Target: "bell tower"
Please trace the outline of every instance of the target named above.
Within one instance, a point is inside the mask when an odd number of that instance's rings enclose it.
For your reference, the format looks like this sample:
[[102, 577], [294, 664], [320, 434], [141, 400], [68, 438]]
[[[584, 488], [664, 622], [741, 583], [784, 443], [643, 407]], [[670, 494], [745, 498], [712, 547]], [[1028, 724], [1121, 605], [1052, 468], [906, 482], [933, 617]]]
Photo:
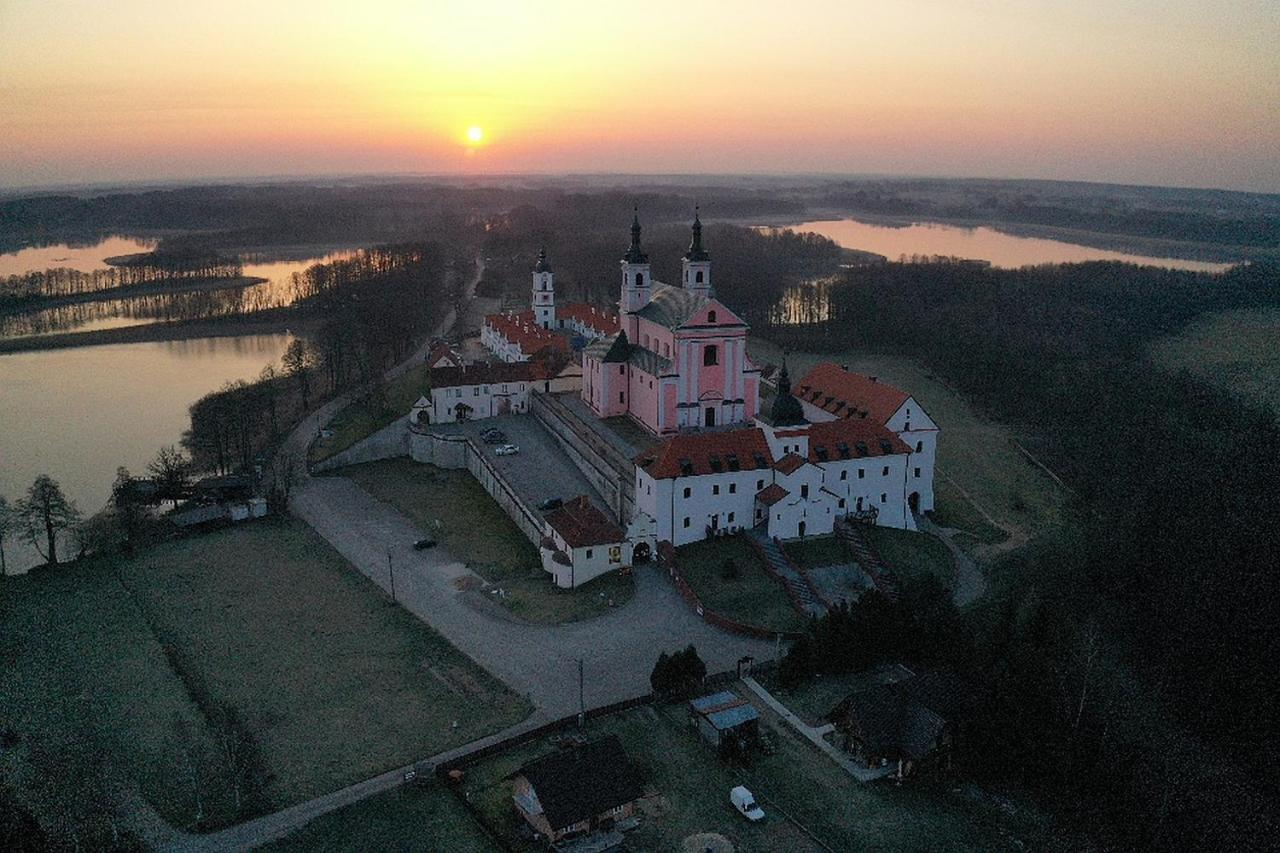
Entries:
[[682, 260], [682, 288], [706, 296], [711, 296], [711, 267], [709, 254], [704, 248], [702, 242], [702, 228], [697, 207], [695, 205], [695, 218], [692, 225], [692, 240], [688, 250]]
[[[641, 245], [641, 227], [636, 209], [631, 227], [631, 242], [628, 250], [621, 261], [622, 281], [620, 312], [624, 317], [643, 308], [651, 300], [652, 284], [649, 260]], [[628, 330], [634, 337], [636, 321], [632, 318], [627, 325]]]
[[551, 330], [556, 328], [554, 293], [554, 274], [546, 259], [545, 247], [539, 250], [537, 261], [533, 270], [533, 285], [531, 302], [535, 323], [540, 327]]

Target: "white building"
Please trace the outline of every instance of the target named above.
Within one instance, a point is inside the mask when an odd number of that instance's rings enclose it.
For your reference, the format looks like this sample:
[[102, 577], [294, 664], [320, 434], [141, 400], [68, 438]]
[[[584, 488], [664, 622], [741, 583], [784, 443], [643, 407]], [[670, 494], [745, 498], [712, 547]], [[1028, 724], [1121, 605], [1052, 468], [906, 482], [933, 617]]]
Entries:
[[913, 450], [891, 430], [869, 419], [847, 418], [808, 424], [789, 388], [784, 367], [770, 417], [758, 419], [755, 426], [723, 431], [679, 434], [641, 455], [636, 461], [636, 516], [652, 522], [658, 540], [666, 539], [679, 546], [727, 531], [757, 528], [780, 540], [831, 533], [836, 519], [850, 515], [886, 526], [915, 529], [914, 518], [908, 506]]
[[578, 496], [546, 515], [547, 535], [540, 544], [540, 554], [543, 567], [551, 576], [554, 583], [561, 588], [575, 588], [609, 572], [632, 564], [634, 543], [628, 539], [623, 530], [584, 496]]
[[431, 370], [429, 402], [425, 396], [416, 403], [410, 417], [418, 423], [447, 423], [466, 420], [474, 420], [528, 411], [528, 392], [540, 388], [548, 379], [546, 367], [538, 362], [495, 362], [474, 364], [458, 368], [439, 368]]
[[801, 403], [808, 421], [818, 422], [855, 418], [869, 420], [890, 430], [912, 450], [907, 481], [908, 505], [913, 511], [928, 511], [934, 508], [934, 476], [939, 428], [912, 396], [873, 377], [857, 374], [831, 363], [821, 363], [812, 368], [796, 385], [795, 396]]

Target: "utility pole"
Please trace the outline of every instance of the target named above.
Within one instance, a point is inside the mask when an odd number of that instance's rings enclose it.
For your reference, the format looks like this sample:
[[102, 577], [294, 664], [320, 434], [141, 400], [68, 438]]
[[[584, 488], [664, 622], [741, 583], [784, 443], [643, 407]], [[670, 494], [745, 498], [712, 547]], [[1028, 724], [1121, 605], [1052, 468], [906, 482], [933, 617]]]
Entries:
[[387, 554], [387, 560], [390, 583], [390, 591], [394, 602], [397, 602], [396, 592], [395, 592], [394, 569], [391, 549], [388, 547]]
[[577, 659], [578, 667], [579, 695], [579, 704], [580, 708], [578, 718], [578, 727], [582, 729], [585, 720], [584, 687], [584, 662], [582, 658]]

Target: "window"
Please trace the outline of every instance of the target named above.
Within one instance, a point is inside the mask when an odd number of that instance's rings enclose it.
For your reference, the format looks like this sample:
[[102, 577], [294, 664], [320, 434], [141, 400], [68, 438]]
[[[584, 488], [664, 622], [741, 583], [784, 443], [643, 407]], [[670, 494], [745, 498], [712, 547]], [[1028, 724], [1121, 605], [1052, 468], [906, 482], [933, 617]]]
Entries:
[[683, 497], [687, 499], [691, 497], [691, 488], [686, 486], [683, 490]]
[[809, 488], [808, 484], [803, 484], [800, 491], [802, 499], [807, 499], [809, 495]]
[[588, 548], [585, 552], [585, 557], [588, 559], [592, 558], [593, 554], [593, 549]]
[[882, 504], [887, 502], [887, 495], [886, 493], [882, 493], [880, 497], [880, 501]]
[[670, 349], [670, 344], [664, 342], [663, 346], [664, 352], [664, 357], [670, 357], [671, 352]]
[[756, 490], [759, 491], [764, 488], [764, 481], [761, 479], [757, 481], [756, 486]]
[[625, 365], [619, 365], [618, 371], [619, 375], [625, 375]]
[[843, 481], [847, 480], [847, 474], [848, 474], [847, 470], [841, 470], [839, 480]]
[[911, 430], [910, 421], [907, 421], [904, 427], [906, 431], [910, 431]]
[[719, 495], [720, 493], [720, 487], [717, 483], [717, 485], [713, 485], [713, 495]]
[[635, 285], [637, 288], [644, 286], [644, 274], [638, 272], [635, 276]]
[[[695, 282], [701, 284], [704, 280], [704, 272], [700, 270], [695, 273]], [[709, 322], [715, 322], [715, 313], [713, 310], [709, 315]]]
[[727, 523], [733, 523], [735, 519], [735, 512], [730, 512], [727, 516]]
[[479, 386], [477, 386], [473, 388], [473, 396], [476, 397], [480, 396], [480, 390]]
[[624, 403], [625, 399], [624, 392], [619, 392], [619, 403]]
[[846, 502], [844, 499], [839, 499], [838, 502], [838, 508], [842, 509], [845, 508]]
[[686, 516], [683, 520], [683, 527], [685, 528], [689, 528], [690, 524], [690, 518]]
[[915, 478], [919, 478], [921, 474], [921, 470], [919, 467], [915, 467], [917, 468], [914, 468], [914, 476]]
[[728, 490], [730, 494], [736, 494], [736, 483], [730, 483]]
[[890, 467], [886, 466], [882, 468], [882, 476], [888, 476], [889, 474], [889, 468]]
[[718, 364], [718, 348], [713, 345], [708, 345], [704, 347], [704, 366], [713, 366]]
[[865, 470], [859, 467], [858, 472], [858, 478], [860, 479], [864, 479], [865, 477]]
[[923, 441], [917, 441], [915, 450], [918, 452], [922, 452], [923, 446]]

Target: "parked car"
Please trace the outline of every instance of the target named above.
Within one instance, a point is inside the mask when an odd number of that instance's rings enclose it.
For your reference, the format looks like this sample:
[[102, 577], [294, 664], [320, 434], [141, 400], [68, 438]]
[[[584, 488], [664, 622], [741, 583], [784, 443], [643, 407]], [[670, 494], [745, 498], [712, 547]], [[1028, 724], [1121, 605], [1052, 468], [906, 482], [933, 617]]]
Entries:
[[730, 800], [735, 809], [749, 820], [755, 822], [763, 819], [765, 815], [762, 809], [757, 805], [751, 792], [743, 786], [738, 786], [731, 789]]
[[438, 544], [436, 539], [430, 538], [424, 538], [418, 540], [413, 543], [413, 548], [416, 550], [423, 550], [435, 547]]
[[548, 511], [557, 509], [563, 506], [563, 500], [559, 497], [551, 497], [538, 504], [538, 509], [542, 511]]
[[518, 446], [513, 444], [504, 444], [499, 446], [495, 449], [495, 453], [500, 456], [506, 456], [519, 454], [520, 450]]

